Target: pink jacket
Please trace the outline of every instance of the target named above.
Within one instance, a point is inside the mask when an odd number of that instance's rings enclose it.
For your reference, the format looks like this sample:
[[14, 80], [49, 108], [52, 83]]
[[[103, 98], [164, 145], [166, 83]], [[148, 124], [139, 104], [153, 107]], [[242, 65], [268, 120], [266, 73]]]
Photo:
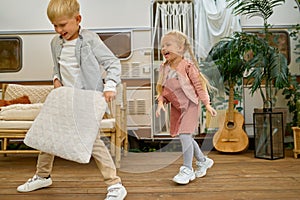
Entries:
[[[210, 103], [210, 101], [208, 93], [206, 90], [203, 90], [202, 85], [199, 78], [199, 71], [194, 64], [184, 59], [178, 64], [176, 68], [176, 72], [178, 76], [178, 79], [183, 90], [185, 94], [190, 100], [196, 104], [198, 104], [200, 99], [204, 105], [206, 105]], [[164, 66], [166, 65], [162, 64], [159, 71], [160, 74], [164, 74], [162, 82], [162, 86], [164, 86], [166, 81], [167, 76], [169, 72], [169, 68], [168, 68]], [[163, 101], [163, 97], [159, 95], [158, 99], [159, 101]]]

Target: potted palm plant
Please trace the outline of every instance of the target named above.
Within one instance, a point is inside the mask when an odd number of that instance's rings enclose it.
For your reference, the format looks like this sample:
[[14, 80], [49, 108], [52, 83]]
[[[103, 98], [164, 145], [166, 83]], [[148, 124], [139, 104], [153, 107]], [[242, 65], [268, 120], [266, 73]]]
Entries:
[[226, 0], [229, 2], [228, 7], [233, 7], [234, 14], [239, 15], [246, 15], [250, 17], [258, 16], [263, 18], [263, 28], [262, 32], [264, 36], [261, 40], [255, 40], [260, 42], [256, 44], [260, 51], [253, 52], [253, 58], [250, 62], [251, 69], [246, 77], [248, 81], [247, 84], [249, 84], [251, 94], [253, 94], [257, 91], [259, 91], [263, 101], [263, 109], [268, 110], [275, 106], [276, 98], [276, 94], [280, 88], [282, 89], [288, 86], [289, 81], [288, 79], [289, 71], [286, 58], [277, 48], [270, 45], [269, 42], [269, 38], [272, 33], [268, 30], [271, 26], [268, 22], [269, 17], [273, 14], [273, 8], [283, 4], [286, 0], [242, 0], [244, 1], [236, 0]]
[[[263, 100], [263, 113], [254, 113], [253, 117], [255, 146], [255, 158], [276, 159], [284, 157], [284, 145], [283, 143], [285, 122], [283, 122], [283, 116], [278, 112], [272, 112], [272, 107], [274, 107], [276, 98], [276, 94], [278, 90], [287, 87], [289, 82], [288, 79], [289, 71], [287, 63], [287, 60], [284, 55], [280, 53], [278, 49], [270, 45], [269, 40], [271, 33], [268, 29], [272, 26], [268, 22], [269, 17], [273, 14], [273, 8], [283, 4], [286, 0], [242, 0], [244, 1], [236, 0], [226, 0], [229, 2], [228, 7], [233, 7], [234, 14], [248, 15], [249, 17], [258, 16], [263, 19], [263, 28], [262, 32], [264, 36], [260, 46], [260, 52], [254, 52], [253, 58], [250, 62], [253, 67], [247, 77], [248, 81], [250, 84], [250, 90], [252, 94], [258, 90], [260, 93]], [[273, 144], [278, 144], [276, 149], [273, 148]], [[278, 123], [272, 123], [275, 119]]]
[[[263, 19], [262, 39], [260, 45], [260, 52], [254, 52], [253, 59], [250, 60], [252, 67], [246, 78], [249, 84], [251, 95], [258, 91], [262, 98], [263, 102], [263, 109], [254, 109], [255, 113], [253, 114], [255, 149], [255, 157], [262, 158], [271, 159], [284, 158], [284, 138], [286, 122], [286, 115], [287, 109], [274, 111], [273, 107], [275, 107], [277, 93], [279, 90], [289, 86], [289, 71], [286, 57], [281, 53], [279, 52], [278, 48], [271, 46], [270, 41], [269, 43], [272, 34], [269, 29], [272, 27], [268, 22], [269, 17], [272, 16], [274, 7], [282, 5], [286, 0], [242, 0], [244, 1], [236, 0], [226, 0], [229, 2], [228, 7], [233, 7], [234, 14], [246, 15], [249, 17], [257, 16]], [[279, 144], [279, 148], [275, 149], [273, 147], [274, 143]], [[275, 119], [278, 123], [272, 123]]]

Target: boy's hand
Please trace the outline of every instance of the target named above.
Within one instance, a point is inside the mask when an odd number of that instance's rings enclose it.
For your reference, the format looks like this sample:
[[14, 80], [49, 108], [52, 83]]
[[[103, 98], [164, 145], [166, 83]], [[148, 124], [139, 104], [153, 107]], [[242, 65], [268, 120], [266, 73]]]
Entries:
[[116, 92], [112, 91], [105, 91], [104, 94], [105, 99], [107, 103], [110, 102], [115, 98]]
[[61, 87], [62, 86], [61, 82], [57, 79], [55, 79], [53, 83], [55, 89], [56, 88]]

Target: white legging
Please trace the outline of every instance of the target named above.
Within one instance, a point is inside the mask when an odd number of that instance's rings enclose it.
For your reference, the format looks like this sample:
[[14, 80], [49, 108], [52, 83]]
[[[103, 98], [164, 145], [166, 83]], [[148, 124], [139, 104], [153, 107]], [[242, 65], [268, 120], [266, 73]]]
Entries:
[[204, 155], [201, 150], [199, 146], [192, 136], [192, 134], [180, 134], [179, 137], [181, 142], [183, 155], [183, 165], [191, 169], [192, 169], [192, 164], [193, 158], [195, 155], [196, 160], [199, 161], [205, 161], [205, 159]]

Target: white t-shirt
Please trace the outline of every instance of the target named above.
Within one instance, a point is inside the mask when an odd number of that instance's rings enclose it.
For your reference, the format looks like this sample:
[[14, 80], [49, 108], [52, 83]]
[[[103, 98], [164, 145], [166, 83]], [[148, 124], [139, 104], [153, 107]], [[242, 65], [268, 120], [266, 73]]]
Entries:
[[80, 71], [79, 65], [76, 58], [75, 54], [75, 50], [77, 39], [75, 39], [70, 41], [64, 40], [63, 46], [60, 57], [59, 62], [60, 66], [61, 80], [63, 85], [66, 86], [72, 87], [76, 85], [80, 84], [79, 79], [77, 79]]

